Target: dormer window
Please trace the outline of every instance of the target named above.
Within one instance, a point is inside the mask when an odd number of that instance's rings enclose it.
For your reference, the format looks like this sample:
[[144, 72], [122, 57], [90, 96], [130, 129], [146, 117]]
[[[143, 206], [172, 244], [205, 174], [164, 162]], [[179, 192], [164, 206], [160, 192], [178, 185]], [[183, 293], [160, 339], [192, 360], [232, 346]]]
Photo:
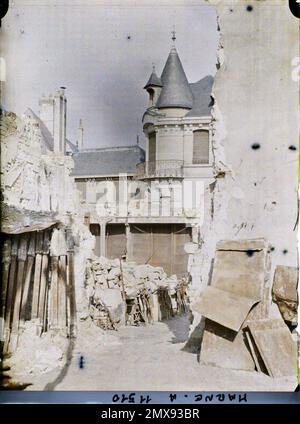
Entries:
[[209, 131], [205, 130], [195, 130], [193, 133], [193, 164], [209, 164]]
[[150, 88], [148, 88], [147, 91], [149, 95], [149, 102], [150, 106], [152, 106], [154, 102], [154, 96], [155, 94], [154, 89]]

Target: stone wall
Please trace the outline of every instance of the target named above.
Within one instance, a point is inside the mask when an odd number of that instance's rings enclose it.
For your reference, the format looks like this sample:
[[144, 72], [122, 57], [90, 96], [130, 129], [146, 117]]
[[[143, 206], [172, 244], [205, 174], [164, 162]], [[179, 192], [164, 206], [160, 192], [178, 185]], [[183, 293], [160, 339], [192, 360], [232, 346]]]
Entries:
[[10, 112], [5, 112], [1, 119], [1, 169], [2, 173], [1, 184], [5, 204], [30, 211], [45, 212], [53, 212], [59, 214], [69, 212], [74, 213], [78, 208], [78, 194], [74, 183], [70, 175], [73, 165], [73, 159], [69, 156], [55, 153], [48, 148], [47, 141], [41, 132], [38, 118], [29, 109], [21, 118]]
[[[193, 274], [192, 299], [197, 300], [199, 292], [209, 283], [215, 250], [216, 242], [222, 239], [266, 238], [271, 246], [272, 271], [278, 265], [297, 266], [297, 191], [298, 143], [298, 83], [292, 80], [292, 59], [298, 55], [298, 20], [290, 13], [288, 2], [277, 1], [226, 2], [213, 0], [208, 3], [215, 5], [217, 11], [220, 40], [218, 52], [218, 68], [213, 88], [214, 105], [213, 110], [213, 150], [217, 180], [206, 193], [205, 218], [201, 230], [202, 246], [194, 257]], [[194, 312], [194, 327], [198, 324], [200, 317]]]

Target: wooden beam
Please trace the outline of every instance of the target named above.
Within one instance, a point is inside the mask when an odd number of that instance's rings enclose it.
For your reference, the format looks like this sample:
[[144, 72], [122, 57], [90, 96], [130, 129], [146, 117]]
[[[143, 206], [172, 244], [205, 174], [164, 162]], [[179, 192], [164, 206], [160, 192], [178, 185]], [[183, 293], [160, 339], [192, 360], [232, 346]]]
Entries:
[[37, 331], [40, 336], [44, 330], [45, 332], [46, 326], [45, 328], [46, 323], [47, 311], [47, 301], [46, 303], [48, 285], [49, 271], [49, 262], [50, 240], [50, 231], [45, 229], [43, 240], [43, 248], [40, 285], [38, 307], [38, 314], [39, 322]]
[[18, 250], [18, 267], [17, 274], [16, 287], [15, 298], [13, 308], [12, 328], [11, 335], [9, 345], [12, 352], [16, 350], [18, 342], [18, 335], [20, 316], [21, 308], [22, 296], [24, 281], [24, 275], [25, 263], [27, 256], [28, 235], [23, 234], [25, 235], [21, 235]]
[[1, 296], [0, 303], [1, 301], [0, 310], [0, 328], [1, 332], [0, 336], [1, 346], [1, 352], [2, 350], [2, 344], [5, 339], [5, 330], [4, 332], [5, 324], [5, 314], [6, 302], [8, 283], [10, 263], [11, 263], [11, 238], [6, 238], [3, 243], [2, 258], [2, 277]]
[[10, 335], [11, 322], [12, 310], [15, 289], [16, 271], [17, 265], [18, 243], [18, 236], [13, 236], [12, 240], [11, 251], [11, 261], [9, 273], [9, 278], [7, 291], [6, 302], [5, 312], [4, 335], [4, 349], [3, 347], [4, 352], [7, 352], [9, 343]]
[[66, 277], [67, 273], [66, 272], [66, 255], [63, 255], [59, 257], [58, 266], [58, 323], [59, 327], [63, 330], [66, 329], [67, 321], [67, 311], [66, 288], [66, 282], [67, 284]]
[[43, 232], [39, 231], [36, 236], [36, 246], [35, 269], [34, 273], [33, 294], [32, 303], [31, 318], [35, 320], [38, 316], [38, 311], [39, 293], [40, 287], [41, 271], [42, 263], [43, 241], [43, 236], [44, 238]]
[[50, 296], [50, 325], [49, 325], [51, 330], [57, 330], [58, 326], [58, 257], [56, 256], [51, 256], [51, 275]]
[[76, 313], [76, 296], [75, 289], [74, 266], [74, 240], [71, 228], [67, 228], [66, 233], [67, 249], [68, 271], [67, 276], [68, 274], [68, 282], [67, 289], [70, 311], [70, 321], [69, 319], [70, 327], [70, 338], [76, 337], [77, 330]]
[[29, 296], [30, 284], [32, 275], [33, 265], [34, 263], [35, 251], [36, 233], [34, 232], [30, 234], [30, 236], [29, 245], [27, 255], [26, 269], [25, 276], [24, 286], [22, 300], [21, 311], [20, 322], [20, 326], [24, 326], [26, 318], [26, 310], [28, 306]]

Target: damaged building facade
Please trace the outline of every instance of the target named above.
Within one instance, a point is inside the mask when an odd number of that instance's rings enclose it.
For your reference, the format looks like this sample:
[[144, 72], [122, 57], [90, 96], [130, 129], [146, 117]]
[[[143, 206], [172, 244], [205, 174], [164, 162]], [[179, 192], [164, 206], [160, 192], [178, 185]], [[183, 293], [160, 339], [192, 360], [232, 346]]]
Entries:
[[[66, 138], [66, 98], [63, 88], [50, 97], [41, 99], [39, 116], [29, 109], [20, 117], [11, 112], [2, 112], [1, 121], [1, 169], [2, 207], [1, 220], [2, 242], [1, 321], [1, 354], [15, 354], [16, 367], [26, 367], [22, 357], [27, 356], [26, 347], [30, 343], [34, 353], [28, 360], [37, 363], [38, 359], [35, 355], [43, 356], [57, 344], [61, 346], [57, 357], [61, 358], [65, 352], [67, 339], [75, 336], [77, 324], [75, 290], [75, 254], [81, 241], [91, 235], [82, 223], [83, 215], [80, 211], [80, 198], [73, 180], [70, 175], [74, 166], [72, 157], [65, 152], [69, 142]], [[48, 107], [47, 120], [44, 114], [46, 102]], [[43, 370], [43, 359], [40, 366]]]
[[[116, 330], [121, 326], [153, 323], [191, 310], [189, 337], [186, 346], [199, 353], [200, 365], [261, 372], [273, 377], [296, 376], [297, 278], [297, 232], [298, 88], [291, 76], [291, 61], [297, 54], [297, 23], [282, 2], [254, 2], [250, 11], [242, 4], [230, 6], [224, 2], [211, 0], [217, 11], [220, 36], [216, 77], [208, 76], [189, 84], [175, 45], [175, 34], [169, 55], [160, 77], [154, 68], [144, 88], [148, 98], [148, 104], [142, 118], [146, 144], [145, 151], [138, 142], [134, 145], [93, 149], [84, 148], [83, 125], [79, 125], [77, 143], [72, 143], [66, 136], [66, 99], [63, 87], [54, 95], [41, 97], [39, 117], [30, 109], [20, 118], [6, 111], [1, 121], [3, 215], [2, 230], [5, 236], [3, 247], [3, 280], [1, 312], [1, 341], [4, 352], [13, 352], [33, 334], [41, 339], [42, 334], [60, 338], [56, 345], [64, 354], [67, 348], [66, 339], [77, 336], [76, 327], [90, 319], [103, 330]], [[271, 33], [264, 23], [271, 19], [277, 24]], [[274, 49], [276, 55], [267, 54]], [[17, 355], [14, 364], [21, 360]]]

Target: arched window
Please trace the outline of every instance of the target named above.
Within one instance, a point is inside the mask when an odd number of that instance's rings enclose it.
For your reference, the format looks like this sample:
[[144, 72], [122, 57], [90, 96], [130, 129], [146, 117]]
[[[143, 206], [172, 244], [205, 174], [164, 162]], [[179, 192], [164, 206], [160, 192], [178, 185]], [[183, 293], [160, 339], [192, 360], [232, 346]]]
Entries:
[[193, 164], [209, 164], [209, 132], [206, 130], [197, 130], [193, 132]]

